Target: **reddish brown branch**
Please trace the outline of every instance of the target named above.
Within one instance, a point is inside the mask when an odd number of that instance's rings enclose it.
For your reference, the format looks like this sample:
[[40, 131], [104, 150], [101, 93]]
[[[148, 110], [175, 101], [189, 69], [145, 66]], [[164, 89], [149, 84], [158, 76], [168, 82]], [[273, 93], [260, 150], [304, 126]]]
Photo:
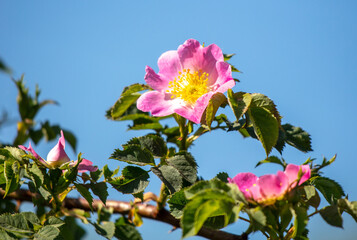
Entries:
[[[137, 212], [140, 216], [169, 224], [176, 228], [180, 228], [180, 221], [172, 216], [165, 208], [160, 210], [155, 206], [147, 204], [136, 203], [135, 206], [138, 210]], [[241, 235], [237, 235], [222, 231], [203, 227], [198, 233], [197, 235], [210, 239], [217, 240], [246, 240], [247, 238], [246, 234]], [[124, 214], [128, 214], [133, 207], [131, 203], [121, 201], [107, 200], [105, 207], [112, 207], [114, 213]], [[87, 211], [91, 211], [90, 207], [88, 203], [85, 199], [81, 198], [66, 198], [63, 202], [63, 207], [69, 209], [78, 208]], [[5, 198], [16, 200], [32, 202], [32, 198], [37, 196], [36, 195], [27, 190], [19, 189], [18, 191], [8, 194]], [[94, 211], [98, 210], [99, 207], [104, 206], [100, 200], [93, 200], [92, 206]], [[4, 196], [4, 191], [0, 189], [0, 196]]]

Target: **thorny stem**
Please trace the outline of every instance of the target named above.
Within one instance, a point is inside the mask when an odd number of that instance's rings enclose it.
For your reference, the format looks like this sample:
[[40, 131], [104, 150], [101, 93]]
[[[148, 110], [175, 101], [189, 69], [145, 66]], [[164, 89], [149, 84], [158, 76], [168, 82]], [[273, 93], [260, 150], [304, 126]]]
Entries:
[[[160, 210], [155, 206], [148, 204], [135, 204], [135, 206], [128, 202], [116, 201], [111, 200], [107, 200], [105, 206], [100, 200], [94, 199], [92, 205], [93, 210], [96, 211], [101, 207], [112, 207], [114, 213], [127, 215], [133, 207], [137, 207], [137, 212], [140, 216], [158, 221], [169, 224], [174, 227], [180, 228], [180, 220], [175, 218], [164, 208]], [[204, 227], [202, 227], [200, 231], [196, 234], [199, 236], [214, 240], [247, 240], [248, 238], [247, 234], [237, 235], [230, 233], [222, 231]], [[77, 208], [86, 211], [91, 211], [90, 205], [85, 199], [81, 198], [65, 198], [62, 203], [62, 207], [69, 209]], [[18, 200], [32, 202], [32, 198], [40, 197], [39, 196], [30, 192], [29, 190], [20, 189], [15, 192], [9, 194], [5, 197], [8, 199]], [[3, 197], [6, 192], [0, 189], [0, 197]]]

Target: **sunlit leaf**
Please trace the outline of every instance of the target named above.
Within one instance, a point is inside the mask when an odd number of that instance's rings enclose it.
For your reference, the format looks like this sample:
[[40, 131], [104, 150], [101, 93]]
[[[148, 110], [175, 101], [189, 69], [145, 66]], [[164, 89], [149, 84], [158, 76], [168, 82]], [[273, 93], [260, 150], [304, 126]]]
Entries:
[[149, 175], [147, 171], [144, 170], [139, 167], [132, 166], [128, 166], [123, 169], [121, 177], [117, 177], [108, 182], [117, 190], [125, 194], [136, 194], [142, 192], [147, 187], [149, 183], [148, 178], [149, 180]]

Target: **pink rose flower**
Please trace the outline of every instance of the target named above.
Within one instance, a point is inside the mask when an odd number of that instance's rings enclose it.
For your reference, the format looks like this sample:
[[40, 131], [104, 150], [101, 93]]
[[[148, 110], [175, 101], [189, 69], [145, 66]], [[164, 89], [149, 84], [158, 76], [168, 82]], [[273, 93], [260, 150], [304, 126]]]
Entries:
[[[38, 155], [34, 150], [31, 145], [31, 143], [29, 143], [29, 147], [24, 147], [26, 146], [19, 145], [19, 148], [25, 151], [29, 152], [36, 158], [45, 166], [49, 168], [57, 168], [61, 166], [61, 165], [65, 163], [70, 162], [70, 158], [67, 155], [65, 151], [65, 140], [62, 129], [61, 132], [61, 136], [58, 141], [58, 142], [55, 147], [51, 149], [47, 156], [47, 160], [45, 160]], [[78, 167], [78, 172], [91, 171], [96, 171], [98, 167], [94, 167], [92, 162], [88, 160], [84, 159], [82, 159], [82, 160]], [[70, 165], [75, 165], [76, 161]]]
[[197, 40], [189, 39], [175, 51], [174, 50], [163, 53], [158, 60], [159, 73], [157, 73], [149, 66], [146, 67], [145, 81], [154, 91], [147, 92], [140, 96], [137, 102], [137, 108], [145, 112], [151, 112], [153, 116], [165, 116], [176, 113], [189, 120], [196, 123], [200, 123], [202, 115], [206, 108], [212, 96], [216, 93], [223, 93], [234, 86], [235, 83], [232, 77], [231, 68], [229, 64], [225, 62], [221, 49], [217, 45], [213, 44], [206, 47], [201, 46]]
[[[258, 178], [257, 176], [252, 173], [240, 173], [236, 175], [233, 179], [228, 178], [229, 183], [235, 183], [244, 195], [246, 199], [261, 203], [269, 204], [273, 203], [277, 200], [283, 198], [285, 194], [297, 185], [297, 181], [299, 180], [299, 185], [308, 180], [311, 175], [311, 171], [309, 165], [300, 165], [288, 164], [284, 172], [278, 171], [276, 175], [272, 174], [264, 175]], [[300, 169], [302, 174], [300, 181], [298, 178]]]

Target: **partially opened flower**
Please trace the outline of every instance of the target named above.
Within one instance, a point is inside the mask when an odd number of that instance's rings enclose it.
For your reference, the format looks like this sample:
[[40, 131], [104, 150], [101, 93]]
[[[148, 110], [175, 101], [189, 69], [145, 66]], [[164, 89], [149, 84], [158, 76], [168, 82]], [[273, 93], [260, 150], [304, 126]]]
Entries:
[[311, 171], [309, 165], [301, 165], [301, 166], [293, 164], [288, 164], [284, 172], [287, 176], [289, 180], [289, 186], [293, 188], [294, 187], [296, 186], [298, 179], [300, 170], [301, 172], [301, 177], [298, 185], [300, 185], [304, 182], [308, 180], [311, 176]]
[[[309, 165], [304, 165], [300, 166], [292, 164], [288, 164], [284, 172], [278, 170], [277, 174], [272, 174], [264, 175], [258, 178], [257, 176], [252, 173], [240, 173], [236, 175], [233, 179], [228, 178], [229, 183], [235, 183], [247, 199], [256, 202], [267, 204], [271, 204], [280, 199], [284, 198], [285, 194], [297, 185], [298, 180], [300, 185], [304, 182], [309, 179], [311, 175], [311, 171]], [[300, 168], [302, 175], [300, 179], [299, 178], [299, 174]]]
[[[65, 139], [63, 133], [63, 131], [61, 131], [61, 136], [58, 141], [54, 148], [51, 149], [47, 156], [47, 160], [45, 160], [38, 155], [34, 150], [31, 145], [31, 143], [29, 143], [29, 147], [27, 147], [20, 145], [19, 148], [21, 149], [29, 152], [45, 166], [49, 168], [57, 168], [61, 166], [61, 165], [65, 163], [70, 162], [70, 158], [67, 155], [65, 151]], [[98, 167], [94, 167], [92, 162], [88, 160], [84, 159], [82, 159], [82, 160], [78, 167], [78, 172], [91, 171], [96, 171]], [[70, 165], [75, 165], [75, 161], [74, 163]]]
[[202, 115], [206, 108], [212, 96], [216, 93], [224, 93], [235, 85], [231, 72], [231, 68], [229, 64], [225, 62], [221, 49], [217, 45], [213, 44], [206, 47], [201, 46], [197, 40], [189, 39], [175, 51], [168, 51], [162, 54], [158, 61], [159, 72], [157, 73], [149, 66], [146, 67], [145, 81], [155, 91], [150, 91], [145, 93], [138, 99], [137, 104], [138, 109], [147, 112], [151, 112], [153, 116], [165, 116], [176, 113], [196, 123], [200, 123]]
[[257, 201], [262, 199], [262, 196], [260, 192], [260, 188], [258, 184], [257, 185], [258, 178], [255, 174], [251, 173], [238, 173], [233, 179], [229, 178], [228, 179], [229, 183], [234, 183], [238, 186], [240, 190], [244, 195], [246, 199], [253, 199]]

